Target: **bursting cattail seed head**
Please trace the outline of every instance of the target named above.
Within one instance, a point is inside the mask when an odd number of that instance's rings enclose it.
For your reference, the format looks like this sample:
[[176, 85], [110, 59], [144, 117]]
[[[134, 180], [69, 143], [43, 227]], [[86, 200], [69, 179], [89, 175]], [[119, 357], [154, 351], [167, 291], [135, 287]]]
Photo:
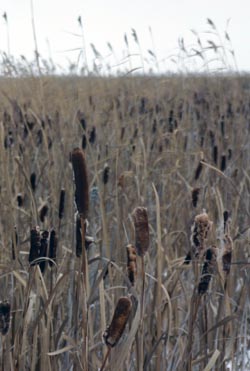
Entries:
[[113, 347], [117, 344], [123, 333], [130, 314], [131, 313], [132, 305], [130, 298], [126, 297], [121, 297], [118, 302], [116, 306], [115, 310], [111, 323], [108, 327], [103, 336], [104, 339], [107, 346], [112, 347]]
[[147, 251], [149, 247], [149, 231], [148, 218], [147, 209], [143, 207], [137, 207], [133, 210], [132, 215], [132, 217], [134, 222], [135, 232], [135, 245], [136, 251], [139, 256], [144, 256]]
[[195, 257], [201, 257], [205, 249], [205, 245], [208, 233], [211, 228], [212, 224], [212, 221], [210, 221], [208, 216], [206, 212], [203, 212], [203, 213], [196, 216], [191, 231], [191, 243], [193, 248], [193, 252]]
[[6, 335], [9, 329], [10, 321], [10, 308], [11, 310], [10, 303], [7, 301], [2, 301], [4, 302], [0, 302], [0, 332], [3, 336]]
[[89, 187], [88, 182], [86, 162], [84, 153], [81, 149], [77, 148], [72, 151], [71, 158], [74, 174], [76, 191], [75, 189], [75, 198], [78, 211], [81, 217], [85, 218], [86, 220], [88, 212], [89, 204]]
[[131, 282], [132, 286], [134, 285], [137, 273], [137, 268], [136, 255], [136, 251], [134, 246], [130, 244], [126, 246], [127, 254], [127, 269], [129, 281]]

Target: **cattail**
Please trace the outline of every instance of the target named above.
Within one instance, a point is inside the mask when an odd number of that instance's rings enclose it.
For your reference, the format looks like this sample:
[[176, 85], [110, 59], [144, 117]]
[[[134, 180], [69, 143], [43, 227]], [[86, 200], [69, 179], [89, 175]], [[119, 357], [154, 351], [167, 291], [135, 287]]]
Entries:
[[202, 270], [200, 281], [198, 287], [198, 294], [203, 295], [207, 292], [211, 278], [214, 273], [215, 268], [216, 264], [216, 259], [217, 255], [216, 253], [216, 249], [213, 245], [212, 247], [207, 249], [205, 257], [205, 260], [203, 265]]
[[186, 256], [184, 260], [184, 264], [188, 265], [191, 261], [192, 260], [192, 256], [191, 251], [189, 251]]
[[105, 164], [103, 174], [103, 181], [104, 185], [108, 183], [109, 177], [110, 168], [109, 168], [108, 164]]
[[112, 347], [113, 347], [117, 344], [123, 333], [130, 314], [132, 308], [132, 304], [131, 300], [127, 297], [121, 297], [118, 302], [116, 306], [115, 310], [111, 323], [108, 327], [103, 336], [104, 339], [107, 346]]
[[227, 234], [226, 233], [223, 240], [224, 244], [224, 247], [222, 257], [222, 266], [223, 270], [227, 275], [230, 273], [232, 256], [233, 245], [233, 241], [231, 237]]
[[197, 207], [198, 199], [200, 191], [200, 188], [194, 188], [192, 191], [192, 203], [193, 207]]
[[84, 152], [81, 149], [77, 148], [73, 150], [71, 158], [74, 172], [76, 190], [75, 191], [75, 198], [78, 211], [80, 215], [85, 220], [87, 217], [89, 205], [89, 188], [87, 174], [87, 170]]
[[126, 248], [127, 252], [127, 269], [129, 281], [131, 282], [132, 286], [135, 284], [135, 281], [137, 273], [136, 253], [135, 247], [133, 245], [129, 244]]
[[[47, 231], [43, 231], [41, 235], [40, 246], [40, 252], [39, 256], [40, 258], [44, 258], [47, 257], [47, 253], [48, 243], [49, 232]], [[39, 265], [42, 273], [44, 273], [46, 266], [46, 260], [43, 260], [39, 262]]]
[[232, 150], [230, 147], [228, 150], [228, 160], [231, 160], [232, 156]]
[[194, 223], [191, 230], [191, 243], [193, 248], [194, 256], [197, 257], [201, 257], [205, 249], [205, 244], [209, 230], [211, 229], [212, 223], [209, 219], [209, 218], [206, 212], [200, 214], [195, 217]]
[[40, 255], [41, 240], [40, 233], [40, 229], [38, 225], [31, 230], [30, 237], [30, 248], [29, 259], [30, 265], [34, 265], [38, 263], [33, 263], [34, 260], [38, 259]]
[[143, 207], [136, 207], [132, 213], [133, 221], [134, 221], [135, 233], [135, 245], [136, 251], [139, 256], [144, 256], [147, 251], [149, 247], [149, 229], [148, 220], [147, 209]]
[[125, 128], [124, 125], [121, 129], [120, 140], [122, 141], [124, 137], [125, 132]]
[[226, 157], [227, 156], [223, 155], [221, 157], [221, 166], [220, 167], [222, 172], [224, 172], [226, 169]]
[[32, 190], [35, 191], [37, 185], [36, 184], [36, 174], [33, 172], [30, 176], [30, 182]]
[[12, 259], [15, 260], [16, 258], [15, 251], [15, 247], [16, 249], [19, 241], [16, 227], [14, 227], [14, 236], [12, 238]]
[[0, 332], [3, 336], [6, 335], [9, 329], [10, 321], [10, 308], [11, 310], [10, 304], [9, 302], [5, 300], [6, 301], [0, 302]]
[[[58, 242], [55, 230], [53, 228], [50, 232], [49, 247], [49, 258], [55, 262], [57, 253], [57, 242]], [[50, 268], [51, 267], [55, 266], [54, 265], [52, 261], [49, 261]]]
[[85, 134], [83, 134], [82, 137], [82, 149], [85, 150], [87, 146], [87, 138]]
[[215, 165], [217, 165], [218, 157], [218, 148], [219, 147], [215, 146], [213, 148], [213, 160]]
[[46, 215], [47, 217], [48, 211], [49, 209], [47, 204], [46, 204], [42, 205], [42, 206], [39, 211], [39, 217], [41, 222], [43, 223], [45, 220]]
[[223, 213], [224, 225], [224, 233], [226, 230], [226, 228], [229, 217], [229, 213], [226, 209]]
[[62, 219], [64, 214], [65, 198], [65, 189], [61, 189], [60, 196], [59, 206], [59, 210], [58, 215], [60, 220]]
[[199, 180], [197, 179], [199, 178], [202, 171], [202, 164], [200, 161], [196, 169], [195, 174], [195, 178], [194, 176], [195, 180]]
[[96, 140], [96, 129], [94, 126], [90, 132], [89, 137], [89, 143], [91, 143], [93, 145]]
[[76, 256], [79, 257], [82, 255], [82, 242], [81, 225], [81, 219], [79, 215], [80, 214], [77, 214], [76, 221]]
[[23, 197], [21, 193], [20, 192], [17, 196], [17, 201], [18, 207], [22, 207], [23, 205]]

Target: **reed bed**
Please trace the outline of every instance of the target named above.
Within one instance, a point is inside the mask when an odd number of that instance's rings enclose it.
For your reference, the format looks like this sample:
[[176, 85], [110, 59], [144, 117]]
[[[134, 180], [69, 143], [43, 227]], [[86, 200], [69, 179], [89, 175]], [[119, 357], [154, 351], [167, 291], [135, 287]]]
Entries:
[[47, 77], [16, 79], [2, 79], [0, 90], [0, 276], [1, 282], [0, 305], [0, 363], [2, 370], [159, 370], [250, 370], [249, 294], [250, 140], [250, 80], [248, 76], [188, 76], [103, 78], [91, 77]]

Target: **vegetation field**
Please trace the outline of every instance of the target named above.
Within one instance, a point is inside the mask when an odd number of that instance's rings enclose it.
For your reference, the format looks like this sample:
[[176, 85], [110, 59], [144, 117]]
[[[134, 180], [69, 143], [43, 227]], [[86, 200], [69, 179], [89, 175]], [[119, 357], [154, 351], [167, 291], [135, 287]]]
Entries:
[[250, 370], [250, 284], [250, 239], [250, 80], [248, 76], [173, 75], [158, 77], [48, 77], [2, 78], [0, 84], [0, 355], [2, 370], [54, 371], [59, 370], [148, 370], [152, 371], [189, 370]]

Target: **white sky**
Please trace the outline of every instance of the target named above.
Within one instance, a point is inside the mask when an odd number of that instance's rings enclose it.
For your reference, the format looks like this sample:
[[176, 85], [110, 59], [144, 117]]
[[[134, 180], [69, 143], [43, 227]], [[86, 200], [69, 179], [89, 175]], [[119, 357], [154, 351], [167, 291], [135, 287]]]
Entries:
[[[93, 52], [89, 46], [92, 42], [104, 58], [103, 64], [108, 63], [112, 66], [121, 61], [125, 55], [126, 47], [123, 34], [127, 33], [131, 53], [138, 53], [138, 48], [131, 35], [131, 27], [136, 30], [141, 46], [144, 57], [150, 57], [146, 49], [154, 50], [160, 62], [164, 58], [169, 58], [159, 64], [161, 71], [174, 68], [174, 63], [170, 61], [169, 55], [178, 54], [178, 38], [183, 37], [186, 45], [198, 48], [196, 39], [190, 30], [195, 29], [201, 36], [204, 46], [208, 45], [206, 40], [217, 40], [210, 34], [202, 34], [203, 31], [211, 30], [206, 21], [207, 17], [213, 20], [223, 39], [227, 22], [230, 18], [228, 31], [240, 70], [250, 70], [250, 0], [170, 0], [128, 0], [124, 1], [114, 0], [33, 0], [36, 31], [39, 52], [43, 57], [48, 58], [50, 48], [52, 57], [55, 62], [65, 66], [68, 59], [75, 63], [80, 50], [74, 51], [68, 50], [82, 47], [82, 39], [72, 34], [80, 34], [81, 30], [77, 21], [78, 15], [82, 17], [87, 48], [87, 57], [90, 65], [93, 59]], [[32, 59], [34, 48], [31, 19], [31, 9], [30, 0], [0, 0], [0, 51], [8, 52], [6, 22], [2, 16], [6, 11], [8, 18], [10, 46], [11, 53], [16, 56], [22, 55]], [[133, 56], [130, 67], [135, 68], [142, 65], [141, 59]], [[110, 52], [107, 46], [107, 42], [111, 43], [115, 52], [115, 56], [109, 56]], [[149, 29], [151, 27], [155, 46], [153, 47]], [[155, 67], [155, 62], [151, 59], [151, 66]], [[229, 58], [229, 63], [233, 65], [232, 59]], [[145, 66], [150, 66], [150, 63], [145, 62]], [[191, 64], [191, 58], [187, 61]]]

